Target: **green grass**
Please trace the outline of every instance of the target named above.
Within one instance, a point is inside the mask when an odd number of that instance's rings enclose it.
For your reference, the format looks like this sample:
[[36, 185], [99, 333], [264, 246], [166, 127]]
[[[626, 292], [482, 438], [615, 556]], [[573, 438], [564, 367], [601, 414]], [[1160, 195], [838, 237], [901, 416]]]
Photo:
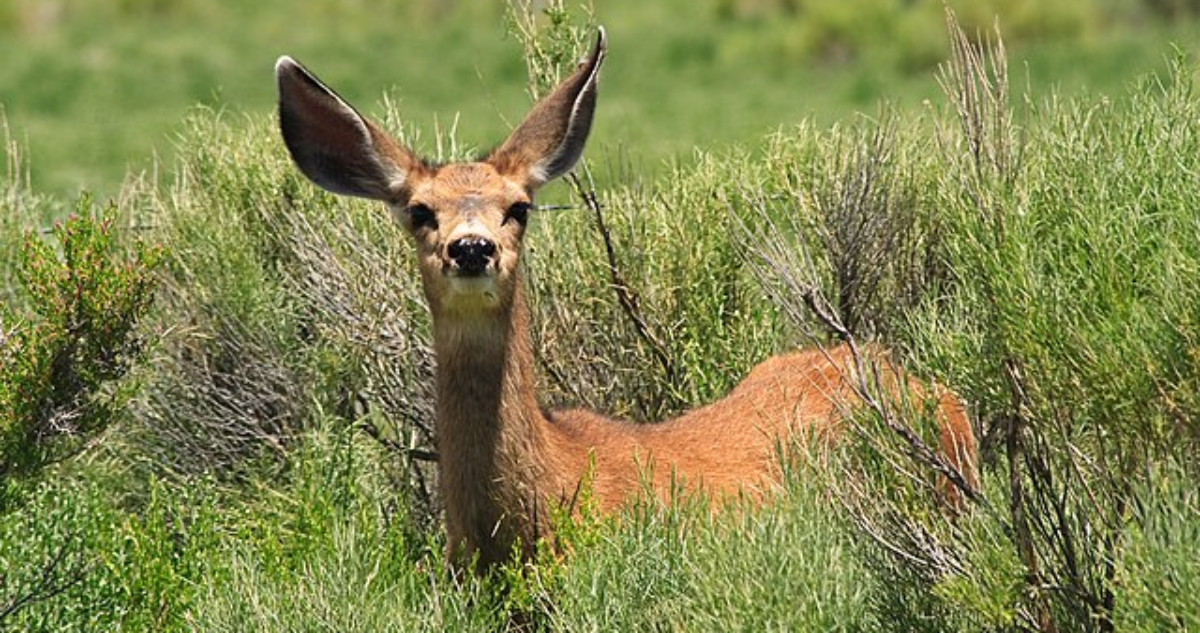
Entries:
[[[128, 170], [170, 172], [181, 121], [197, 104], [258, 118], [273, 109], [272, 63], [281, 53], [296, 56], [362, 108], [377, 113], [385, 90], [397, 101], [404, 121], [422, 134], [427, 149], [437, 132], [457, 128], [457, 138], [484, 148], [499, 140], [522, 113], [526, 102], [520, 46], [505, 34], [502, 6], [394, 0], [378, 3], [326, 0], [294, 2], [147, 2], [99, 3], [71, 0], [51, 5], [7, 0], [0, 1], [0, 101], [15, 139], [27, 146], [36, 189], [70, 197], [83, 187], [104, 196], [115, 194]], [[946, 50], [940, 2], [924, 2], [903, 10], [898, 2], [876, 1], [877, 20], [864, 20], [871, 10], [841, 8], [838, 2], [814, 2], [810, 13], [786, 14], [776, 4], [747, 2], [649, 3], [625, 0], [598, 7], [595, 20], [608, 26], [612, 45], [592, 147], [633, 151], [640, 168], [658, 174], [664, 161], [691, 161], [693, 149], [752, 144], [769, 131], [808, 119], [827, 125], [873, 113], [880, 98], [912, 108], [938, 96], [930, 71]], [[1041, 93], [1056, 86], [1066, 94], [1119, 91], [1138, 73], [1162, 67], [1172, 41], [1194, 52], [1196, 30], [1188, 20], [1171, 26], [1094, 0], [1077, 0], [1064, 18], [1045, 17], [1016, 2], [993, 2], [1013, 43], [1012, 62], [1028, 65], [1028, 80]], [[988, 27], [987, 10], [970, 11], [977, 25]], [[827, 37], [846, 53], [822, 53]]]
[[638, 508], [624, 516], [618, 530], [605, 531], [595, 546], [577, 549], [550, 596], [553, 628], [571, 631], [637, 630], [842, 631], [882, 630], [882, 624], [870, 601], [883, 590], [857, 555], [853, 536], [814, 482], [813, 473], [801, 473], [769, 508], [758, 510], [738, 506], [714, 517], [701, 508], [687, 506]]
[[1194, 480], [1184, 471], [1169, 467], [1154, 473], [1141, 492], [1146, 503], [1137, 511], [1134, 524], [1127, 533], [1120, 564], [1123, 601], [1119, 603], [1116, 618], [1119, 630], [1140, 631], [1163, 630], [1193, 630], [1200, 625], [1200, 614], [1194, 597], [1200, 589], [1200, 563], [1194, 555], [1193, 545], [1200, 536], [1197, 532], [1200, 521], [1200, 502], [1197, 498]]

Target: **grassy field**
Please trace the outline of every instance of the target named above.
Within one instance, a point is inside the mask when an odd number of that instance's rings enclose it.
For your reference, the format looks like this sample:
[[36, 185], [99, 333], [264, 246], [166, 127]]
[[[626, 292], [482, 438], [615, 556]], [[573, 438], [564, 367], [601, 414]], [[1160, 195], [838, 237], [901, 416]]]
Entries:
[[[1196, 62], [1182, 52], [1196, 47], [1188, 6], [1166, 26], [1163, 4], [989, 2], [960, 15], [968, 34], [1002, 8], [1009, 56], [987, 46], [952, 46], [939, 3], [870, 2], [847, 15], [844, 2], [622, 3], [545, 20], [533, 41], [506, 34], [502, 10], [445, 3], [308, 0], [287, 5], [129, 0], [114, 3], [0, 1], [1, 94], [14, 138], [0, 208], [0, 631], [267, 631], [552, 630], [1151, 631], [1200, 629], [1200, 397], [1200, 105]], [[596, 20], [612, 34], [595, 136], [587, 154], [618, 269], [636, 294], [645, 337], [613, 292], [603, 234], [576, 190], [555, 184], [541, 200], [571, 207], [533, 214], [524, 258], [545, 404], [583, 404], [635, 419], [654, 420], [719, 397], [767, 354], [832, 339], [830, 317], [861, 341], [883, 340], [910, 371], [952, 387], [968, 401], [983, 444], [982, 488], [965, 515], [949, 521], [931, 494], [932, 470], [879, 416], [864, 411], [836, 452], [784, 465], [784, 485], [769, 505], [711, 513], [688, 500], [634, 503], [618, 517], [582, 516], [557, 526], [572, 554], [512, 565], [484, 578], [447, 574], [431, 465], [404, 447], [433, 448], [429, 318], [402, 232], [372, 204], [319, 193], [290, 164], [272, 121], [270, 62], [288, 51], [428, 153], [456, 159], [501, 137], [528, 105], [523, 43], [570, 56]], [[170, 156], [152, 178], [122, 178], [127, 165], [144, 166], [153, 147]]]
[[[519, 44], [506, 34], [503, 3], [478, 4], [429, 0], [309, 0], [259, 3], [134, 0], [118, 2], [0, 0], [0, 100], [12, 138], [24, 146], [37, 190], [71, 197], [81, 189], [114, 196], [128, 170], [170, 172], [182, 120], [199, 105], [235, 118], [263, 116], [273, 108], [272, 63], [284, 52], [302, 60], [365, 109], [380, 113], [384, 90], [396, 101], [403, 121], [431, 148], [438, 130], [457, 129], [457, 139], [485, 146], [502, 138], [527, 103]], [[691, 161], [694, 148], [714, 149], [733, 144], [752, 147], [768, 132], [806, 120], [827, 126], [874, 114], [881, 99], [914, 109], [939, 95], [931, 71], [947, 52], [940, 1], [904, 3], [875, 0], [862, 8], [821, 0], [799, 14], [785, 12], [786, 2], [766, 0], [714, 0], [686, 5], [617, 0], [597, 9], [596, 19], [609, 27], [613, 56], [605, 77], [605, 104], [595, 129], [594, 150], [630, 152], [642, 169], [658, 174], [664, 161]], [[968, 29], [990, 30], [993, 11], [1001, 12], [1017, 81], [1028, 81], [1037, 94], [1119, 93], [1137, 74], [1164, 69], [1173, 41], [1187, 51], [1197, 49], [1191, 21], [1169, 22], [1098, 0], [1073, 0], [1039, 12], [1018, 1], [967, 3]]]

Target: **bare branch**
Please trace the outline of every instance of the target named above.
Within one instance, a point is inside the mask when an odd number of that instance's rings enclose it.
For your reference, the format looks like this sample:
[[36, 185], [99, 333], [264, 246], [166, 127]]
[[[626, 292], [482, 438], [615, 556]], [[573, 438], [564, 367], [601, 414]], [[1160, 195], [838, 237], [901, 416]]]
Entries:
[[[22, 609], [36, 603], [48, 600], [64, 593], [83, 580], [92, 566], [85, 561], [66, 571], [59, 570], [74, 551], [65, 546], [57, 549], [44, 563], [38, 575], [38, 579], [30, 589], [24, 593], [10, 597], [0, 604], [0, 623], [13, 616]], [[8, 580], [8, 572], [0, 575], [0, 585]]]
[[369, 436], [390, 450], [415, 460], [430, 462], [437, 462], [439, 457], [436, 452], [416, 447], [407, 446], [383, 434], [378, 427], [371, 423], [363, 421], [355, 426], [362, 430]]
[[666, 376], [671, 377], [676, 375], [676, 369], [666, 347], [649, 326], [640, 307], [637, 294], [626, 280], [621, 272], [611, 234], [604, 217], [603, 207], [599, 201], [591, 172], [585, 161], [581, 161], [580, 166], [567, 176], [577, 194], [592, 213], [605, 248], [607, 266], [610, 278], [611, 286], [625, 315], [633, 325], [638, 336], [649, 348]]

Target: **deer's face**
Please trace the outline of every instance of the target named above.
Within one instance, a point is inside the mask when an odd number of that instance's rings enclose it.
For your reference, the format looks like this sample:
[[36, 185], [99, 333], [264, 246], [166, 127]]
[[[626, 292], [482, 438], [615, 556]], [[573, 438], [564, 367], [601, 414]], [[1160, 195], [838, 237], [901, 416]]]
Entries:
[[360, 113], [291, 58], [281, 57], [276, 66], [279, 95], [279, 117], [282, 136], [295, 163], [314, 183], [332, 192], [383, 201], [409, 232], [415, 244], [425, 291], [435, 315], [496, 312], [509, 307], [515, 288], [523, 234], [535, 189], [570, 170], [580, 157], [591, 126], [596, 102], [598, 74], [606, 51], [605, 32], [601, 28], [593, 51], [570, 76], [537, 104], [506, 140], [482, 161], [432, 167]]
[[515, 285], [522, 240], [532, 203], [532, 192], [524, 184], [502, 174], [488, 162], [447, 165], [409, 179], [409, 195], [400, 202], [389, 205], [393, 215], [408, 231], [415, 246], [425, 291], [432, 308], [439, 313], [465, 313], [501, 309], [509, 305]]

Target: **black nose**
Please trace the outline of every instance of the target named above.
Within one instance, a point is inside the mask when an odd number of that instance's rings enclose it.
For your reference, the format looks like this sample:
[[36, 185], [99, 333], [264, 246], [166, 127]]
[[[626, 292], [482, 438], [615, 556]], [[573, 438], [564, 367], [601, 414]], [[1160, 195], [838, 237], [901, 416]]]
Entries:
[[479, 237], [468, 237], [455, 240], [449, 244], [447, 253], [449, 258], [461, 273], [471, 275], [481, 274], [485, 271], [496, 251], [495, 243], [485, 238]]

